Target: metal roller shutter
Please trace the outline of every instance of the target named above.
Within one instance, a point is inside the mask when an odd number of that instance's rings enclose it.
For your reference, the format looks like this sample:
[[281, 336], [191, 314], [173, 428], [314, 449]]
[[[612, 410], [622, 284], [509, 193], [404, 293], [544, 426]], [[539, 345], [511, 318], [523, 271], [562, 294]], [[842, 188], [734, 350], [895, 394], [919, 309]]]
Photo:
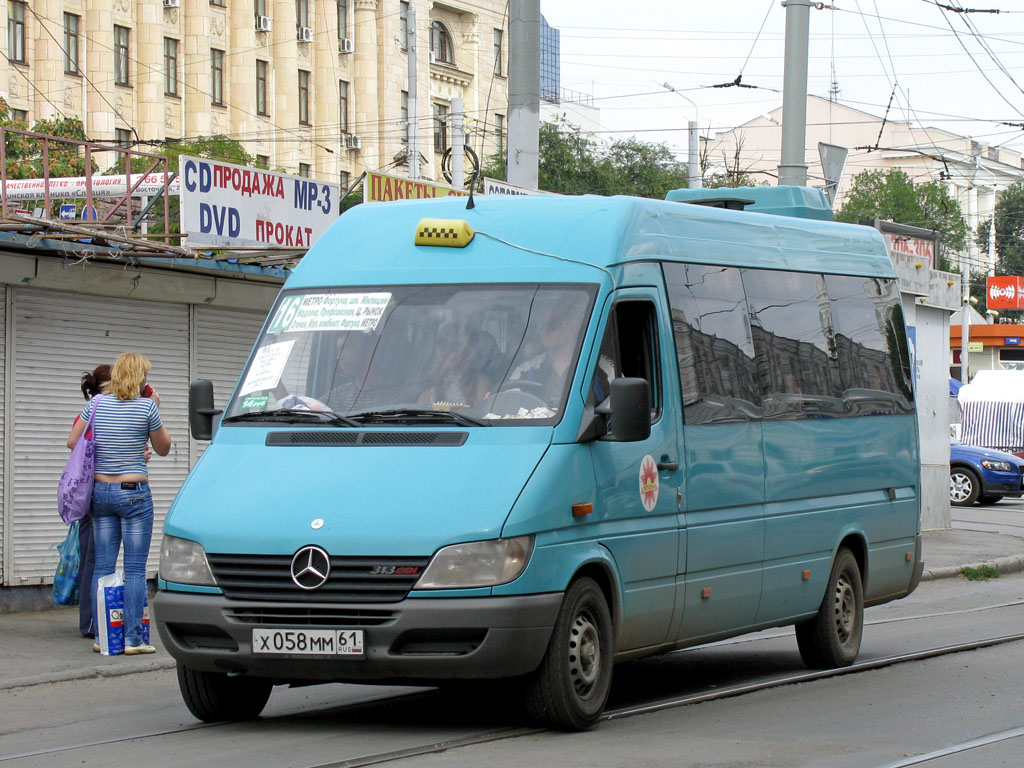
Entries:
[[[213, 382], [216, 408], [225, 408], [262, 327], [266, 313], [223, 309], [212, 307], [196, 306], [194, 317], [195, 351], [195, 377], [208, 379]], [[198, 460], [208, 443], [204, 441], [193, 441], [194, 460]]]
[[148, 565], [151, 575], [157, 571], [163, 517], [189, 469], [189, 439], [187, 429], [187, 392], [189, 377], [189, 306], [14, 288], [13, 321], [14, 374], [12, 505], [13, 558], [6, 583], [13, 585], [51, 582], [57, 559], [55, 544], [62, 539], [66, 530], [56, 511], [56, 487], [68, 455], [66, 439], [74, 418], [85, 404], [79, 389], [81, 373], [101, 363], [112, 363], [121, 352], [136, 351], [148, 357], [153, 366], [149, 379], [161, 396], [161, 417], [173, 440], [170, 455], [151, 459], [150, 472], [156, 514], [153, 542]]
[[5, 492], [5, 468], [4, 461], [5, 453], [6, 405], [6, 373], [7, 369], [6, 348], [6, 331], [7, 297], [9, 288], [5, 285], [0, 285], [0, 299], [2, 303], [0, 307], [0, 361], [4, 361], [0, 365], [0, 584], [6, 584], [5, 575], [8, 566], [7, 559], [3, 551], [5, 506], [4, 502]]

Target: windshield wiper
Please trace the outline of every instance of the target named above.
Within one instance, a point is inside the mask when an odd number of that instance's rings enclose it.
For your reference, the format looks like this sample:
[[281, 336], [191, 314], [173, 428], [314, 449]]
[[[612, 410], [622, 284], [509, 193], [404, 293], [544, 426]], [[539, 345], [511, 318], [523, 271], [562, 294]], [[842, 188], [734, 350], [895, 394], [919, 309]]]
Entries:
[[335, 426], [358, 427], [359, 423], [351, 419], [331, 411], [316, 411], [283, 408], [264, 411], [239, 414], [223, 419], [221, 423], [229, 423], [239, 421], [279, 421], [287, 423], [295, 423], [307, 420], [311, 417], [317, 421]]
[[412, 408], [400, 408], [398, 409], [367, 411], [350, 414], [348, 418], [359, 421], [380, 421], [431, 422], [439, 420], [448, 421], [464, 426], [491, 426], [488, 422], [454, 411]]

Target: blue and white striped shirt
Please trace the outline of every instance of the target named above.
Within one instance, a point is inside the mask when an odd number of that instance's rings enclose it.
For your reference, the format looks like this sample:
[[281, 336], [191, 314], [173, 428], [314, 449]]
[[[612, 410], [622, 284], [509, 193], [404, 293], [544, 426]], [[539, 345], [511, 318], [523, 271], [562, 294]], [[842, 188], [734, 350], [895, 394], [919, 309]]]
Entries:
[[148, 475], [144, 453], [151, 432], [161, 429], [162, 425], [157, 405], [152, 399], [139, 397], [132, 400], [121, 400], [113, 395], [106, 395], [99, 398], [92, 398], [81, 413], [81, 419], [88, 421], [93, 407], [98, 401], [97, 413], [93, 423], [96, 451], [95, 472], [110, 475], [133, 474]]

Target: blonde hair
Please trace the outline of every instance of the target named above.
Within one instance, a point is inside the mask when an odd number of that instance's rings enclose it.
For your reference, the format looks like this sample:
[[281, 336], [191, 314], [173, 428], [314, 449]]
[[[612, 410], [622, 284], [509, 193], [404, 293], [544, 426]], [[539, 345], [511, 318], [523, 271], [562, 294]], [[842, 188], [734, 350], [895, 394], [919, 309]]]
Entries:
[[142, 384], [151, 368], [150, 361], [138, 353], [123, 353], [117, 358], [111, 371], [109, 390], [121, 400], [130, 400], [139, 396]]

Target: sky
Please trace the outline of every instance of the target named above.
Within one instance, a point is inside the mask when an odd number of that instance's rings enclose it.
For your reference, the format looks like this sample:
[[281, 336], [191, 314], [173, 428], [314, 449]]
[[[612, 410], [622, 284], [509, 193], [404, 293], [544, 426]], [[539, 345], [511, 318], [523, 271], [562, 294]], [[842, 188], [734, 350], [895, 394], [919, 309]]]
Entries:
[[[561, 32], [561, 87], [594, 96], [594, 105], [600, 109], [604, 140], [629, 136], [670, 145], [680, 158], [686, 157], [686, 121], [696, 118], [705, 137], [728, 130], [782, 105], [786, 10], [778, 0], [541, 0], [541, 14]], [[1017, 0], [834, 0], [828, 8], [810, 10], [808, 93], [826, 97], [837, 87], [839, 101], [872, 114], [950, 131], [990, 145], [1003, 145], [1024, 153], [1024, 129], [1003, 123], [1024, 124], [1024, 2]], [[956, 13], [939, 5], [1001, 11], [997, 13]], [[714, 87], [737, 79], [756, 88]]]

